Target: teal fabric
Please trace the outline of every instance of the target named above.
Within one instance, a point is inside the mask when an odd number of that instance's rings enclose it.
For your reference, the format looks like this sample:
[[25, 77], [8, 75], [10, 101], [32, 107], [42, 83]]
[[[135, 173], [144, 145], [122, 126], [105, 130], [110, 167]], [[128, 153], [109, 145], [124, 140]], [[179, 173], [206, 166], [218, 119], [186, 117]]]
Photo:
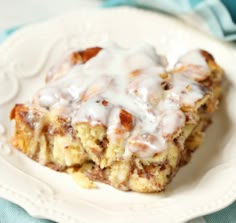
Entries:
[[53, 222], [48, 220], [38, 219], [32, 217], [23, 209], [17, 205], [3, 199], [0, 199], [0, 223], [53, 223]]
[[8, 36], [17, 30], [19, 27], [15, 27], [7, 30], [1, 31], [0, 32], [0, 43], [4, 41], [4, 38], [5, 40], [7, 36]]
[[206, 222], [207, 223], [236, 223], [236, 202], [233, 203], [233, 204], [226, 208], [213, 214], [205, 216], [204, 218]]
[[223, 3], [228, 10], [231, 16], [234, 23], [236, 23], [236, 1], [234, 0], [222, 0]]
[[[211, 32], [217, 37], [227, 40], [236, 40], [236, 24], [233, 22], [236, 22], [236, 0], [185, 0], [139, 0], [108, 0], [104, 2], [103, 6], [106, 7], [126, 5], [149, 8], [178, 16], [184, 13], [195, 13], [204, 19], [204, 20], [208, 25]], [[0, 198], [0, 223], [54, 223], [48, 220], [38, 219], [32, 217], [23, 209], [17, 205], [5, 200]], [[236, 201], [235, 203], [224, 209], [218, 212], [204, 217], [206, 223], [236, 223]], [[16, 27], [11, 29], [0, 32], [0, 43], [8, 36], [20, 27]]]
[[123, 5], [128, 5], [140, 7], [149, 8], [153, 10], [157, 10], [177, 16], [181, 16], [185, 14], [194, 13], [203, 19], [207, 26], [210, 32], [217, 37], [229, 41], [236, 40], [236, 25], [233, 20], [236, 20], [236, 0], [183, 0], [148, 0], [108, 0], [104, 2], [104, 7], [118, 6]]

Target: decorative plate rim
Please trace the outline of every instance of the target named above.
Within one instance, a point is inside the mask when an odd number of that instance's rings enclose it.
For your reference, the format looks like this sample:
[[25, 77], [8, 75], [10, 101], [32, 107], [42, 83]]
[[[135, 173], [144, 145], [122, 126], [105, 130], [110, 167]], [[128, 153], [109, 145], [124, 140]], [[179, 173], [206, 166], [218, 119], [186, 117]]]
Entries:
[[[52, 209], [46, 206], [42, 207], [35, 201], [27, 198], [17, 190], [9, 187], [0, 181], [0, 196], [18, 204], [24, 208], [33, 216], [38, 217], [51, 219], [57, 221], [80, 222], [85, 222], [88, 220], [81, 220], [66, 214], [66, 213], [61, 210]], [[196, 208], [192, 208], [187, 210], [181, 214], [177, 215], [174, 219], [178, 222], [183, 222], [202, 215], [211, 213], [219, 210], [227, 206], [235, 201], [236, 197], [236, 190], [235, 186], [236, 182], [236, 176], [234, 181], [228, 189], [226, 193], [212, 201], [209, 202], [200, 207]], [[14, 48], [14, 44], [15, 42], [25, 38], [25, 36], [32, 32], [36, 29], [42, 29], [57, 21], [62, 21], [67, 20], [65, 19], [76, 12], [74, 12], [66, 15], [58, 17], [42, 23], [30, 25], [23, 28], [18, 31], [8, 38], [0, 47], [0, 54], [8, 51]], [[156, 17], [156, 14], [138, 9], [131, 8], [125, 7], [120, 8], [108, 9], [102, 12], [117, 13], [129, 13], [140, 14], [140, 16], [146, 15]], [[236, 50], [226, 46], [232, 52], [230, 52], [236, 56]], [[158, 15], [168, 20], [172, 20], [172, 18], [169, 18], [163, 15]], [[94, 12], [101, 12], [101, 9], [93, 9]], [[80, 10], [78, 12], [87, 13], [87, 10]], [[0, 160], [0, 164], [4, 165], [4, 163]], [[236, 168], [236, 165], [232, 166], [234, 168]], [[0, 144], [1, 142], [1, 135], [0, 137]], [[5, 69], [4, 65], [1, 66]]]

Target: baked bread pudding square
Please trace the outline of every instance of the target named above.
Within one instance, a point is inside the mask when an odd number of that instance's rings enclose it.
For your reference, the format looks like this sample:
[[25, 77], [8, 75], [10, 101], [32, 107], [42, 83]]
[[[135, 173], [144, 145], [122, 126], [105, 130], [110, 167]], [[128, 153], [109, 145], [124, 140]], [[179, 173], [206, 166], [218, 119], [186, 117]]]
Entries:
[[167, 59], [163, 56], [159, 55], [153, 47], [147, 44], [127, 49], [122, 48], [114, 44], [110, 44], [105, 47], [95, 47], [73, 52], [53, 67], [47, 76], [45, 86], [36, 92], [31, 103], [16, 104], [12, 110], [10, 118], [15, 121], [15, 131], [12, 140], [12, 145], [34, 160], [55, 170], [70, 173], [80, 185], [87, 188], [96, 187], [96, 181], [105, 183], [124, 191], [151, 192], [162, 192], [175, 175], [180, 167], [189, 162], [192, 153], [201, 145], [206, 130], [210, 123], [213, 112], [217, 109], [222, 89], [221, 84], [224, 74], [223, 70], [215, 61], [212, 55], [205, 50], [197, 49], [191, 51], [180, 57], [173, 67], [169, 69]]

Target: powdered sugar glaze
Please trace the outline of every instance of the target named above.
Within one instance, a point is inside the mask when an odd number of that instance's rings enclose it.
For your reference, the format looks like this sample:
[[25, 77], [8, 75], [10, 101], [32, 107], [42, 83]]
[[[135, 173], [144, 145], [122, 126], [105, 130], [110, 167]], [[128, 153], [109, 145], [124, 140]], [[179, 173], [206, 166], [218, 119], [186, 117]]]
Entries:
[[[173, 134], [185, 125], [185, 115], [181, 108], [184, 106], [193, 107], [197, 101], [204, 97], [207, 93], [192, 76], [189, 76], [185, 73], [177, 72], [173, 74], [166, 71], [167, 60], [162, 56], [158, 55], [153, 47], [147, 44], [128, 49], [124, 49], [114, 44], [110, 44], [105, 47], [94, 57], [85, 63], [76, 65], [58, 79], [50, 82], [34, 96], [33, 103], [71, 118], [72, 124], [83, 122], [88, 122], [92, 125], [101, 124], [107, 126], [107, 132], [109, 140], [115, 140], [120, 137], [126, 137], [125, 153], [124, 156], [130, 156], [133, 152], [142, 157], [149, 157], [156, 153], [163, 151], [167, 148], [168, 140], [168, 136]], [[199, 69], [204, 71], [202, 75], [206, 72], [206, 65], [198, 50], [191, 51], [190, 58], [186, 55], [180, 63], [190, 63], [193, 58]], [[120, 114], [123, 110], [132, 115], [131, 128], [121, 132], [115, 130], [121, 126]]]

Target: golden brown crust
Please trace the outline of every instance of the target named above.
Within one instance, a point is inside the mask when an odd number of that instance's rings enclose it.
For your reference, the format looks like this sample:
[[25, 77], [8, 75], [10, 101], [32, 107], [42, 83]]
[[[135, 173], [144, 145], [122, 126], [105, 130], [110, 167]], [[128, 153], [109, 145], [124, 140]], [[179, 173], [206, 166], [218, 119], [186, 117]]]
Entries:
[[74, 52], [69, 56], [69, 60], [71, 64], [72, 65], [76, 65], [78, 63], [85, 63], [93, 57], [97, 55], [97, 53], [103, 48], [98, 47], [95, 47], [91, 48], [87, 48], [86, 50]]
[[[39, 162], [39, 149], [32, 149], [32, 144], [29, 142], [36, 141], [35, 137], [42, 138], [47, 138], [49, 141], [47, 153], [45, 153], [45, 157], [51, 157], [50, 159], [40, 160], [41, 163], [57, 171], [67, 171], [68, 168], [72, 168], [75, 172], [79, 171], [89, 178], [90, 180], [103, 182], [125, 191], [130, 190], [141, 192], [156, 192], [164, 190], [166, 186], [166, 184], [170, 182], [178, 170], [180, 166], [188, 163], [192, 152], [201, 144], [204, 130], [205, 130], [210, 121], [210, 117], [205, 118], [205, 120], [201, 120], [188, 137], [184, 145], [181, 145], [181, 137], [176, 137], [168, 152], [158, 154], [151, 160], [146, 160], [145, 162], [139, 158], [134, 156], [125, 164], [123, 159], [119, 158], [106, 167], [100, 167], [105, 158], [105, 152], [107, 148], [112, 146], [108, 140], [106, 134], [102, 137], [96, 135], [95, 138], [88, 141], [90, 145], [92, 145], [94, 139], [94, 146], [90, 146], [90, 147], [82, 142], [78, 141], [74, 144], [78, 151], [83, 149], [84, 158], [80, 158], [77, 162], [71, 165], [67, 165], [64, 161], [60, 161], [60, 157], [57, 157], [57, 153], [55, 150], [55, 142], [58, 136], [60, 136], [62, 142], [64, 138], [68, 143], [72, 138], [65, 139], [70, 131], [65, 120], [58, 118], [53, 129], [43, 127], [40, 133], [41, 136], [34, 136], [35, 132], [31, 125], [27, 124], [27, 114], [26, 110], [30, 113], [30, 109], [21, 105], [14, 108], [15, 113], [16, 129], [15, 138], [11, 141], [15, 146], [35, 160]], [[79, 138], [83, 137], [88, 140], [86, 134], [80, 129], [88, 130], [89, 126], [88, 124], [84, 124], [77, 127], [80, 134], [74, 137]], [[114, 177], [117, 170], [124, 180], [117, 179]], [[72, 146], [68, 144], [68, 147], [63, 149], [68, 151], [73, 150]], [[105, 134], [105, 128], [99, 125], [98, 128], [100, 133], [102, 128]], [[30, 153], [27, 149], [34, 150], [34, 154]], [[48, 127], [48, 122], [44, 124]], [[38, 142], [42, 145], [42, 140]], [[124, 168], [119, 169], [120, 165]], [[38, 148], [37, 145], [33, 145]]]
[[50, 72], [47, 76], [46, 78], [46, 82], [50, 82], [57, 79], [62, 76], [67, 72], [74, 66], [77, 64], [81, 64], [85, 63], [98, 54], [102, 48], [98, 47], [93, 47], [82, 51], [75, 51], [73, 52], [63, 60], [63, 62], [58, 65], [60, 66], [53, 67]]
[[130, 131], [133, 127], [133, 118], [132, 114], [131, 114], [128, 112], [122, 109], [119, 116], [121, 125], [127, 130]]

